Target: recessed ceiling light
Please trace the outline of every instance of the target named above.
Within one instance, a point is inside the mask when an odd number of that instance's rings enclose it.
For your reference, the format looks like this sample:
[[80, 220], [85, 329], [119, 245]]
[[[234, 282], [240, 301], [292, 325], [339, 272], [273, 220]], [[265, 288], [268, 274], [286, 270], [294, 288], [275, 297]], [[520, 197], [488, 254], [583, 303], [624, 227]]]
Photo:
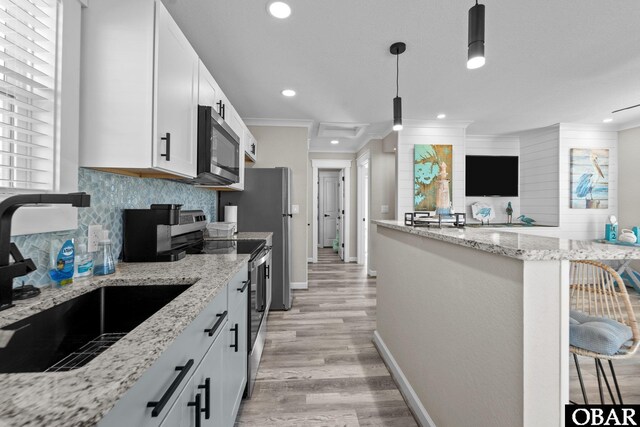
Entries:
[[437, 115], [437, 119], [442, 119], [446, 118], [446, 114], [442, 113], [441, 113]]
[[603, 122], [605, 123], [609, 123], [613, 121], [613, 119], [611, 118], [607, 118], [603, 119]]
[[288, 18], [291, 14], [291, 10], [290, 6], [286, 3], [280, 1], [276, 1], [268, 4], [268, 10], [271, 15], [276, 18], [280, 19], [284, 19]]
[[337, 140], [332, 140], [331, 143], [332, 144], [337, 145], [335, 144], [339, 144], [339, 141]]
[[296, 94], [295, 90], [289, 89], [285, 89], [281, 91], [281, 93], [282, 95], [288, 97], [292, 97], [296, 95]]

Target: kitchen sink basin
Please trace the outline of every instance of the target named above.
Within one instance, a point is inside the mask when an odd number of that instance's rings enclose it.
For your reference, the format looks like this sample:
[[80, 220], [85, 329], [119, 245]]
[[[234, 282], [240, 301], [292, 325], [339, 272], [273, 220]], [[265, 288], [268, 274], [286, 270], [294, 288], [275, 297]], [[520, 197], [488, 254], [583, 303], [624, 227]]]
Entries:
[[116, 286], [99, 288], [4, 327], [3, 331], [15, 331], [5, 348], [0, 348], [0, 373], [67, 371], [84, 366], [187, 289], [191, 285], [144, 285], [140, 286]]

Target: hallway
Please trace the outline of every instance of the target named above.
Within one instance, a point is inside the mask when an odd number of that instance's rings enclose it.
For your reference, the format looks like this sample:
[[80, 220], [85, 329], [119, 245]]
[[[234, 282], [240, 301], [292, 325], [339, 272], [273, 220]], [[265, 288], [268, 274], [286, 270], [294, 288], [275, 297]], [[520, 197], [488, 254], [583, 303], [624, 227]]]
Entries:
[[375, 325], [376, 294], [375, 279], [367, 277], [363, 266], [352, 263], [344, 264], [331, 249], [318, 249], [318, 264], [309, 264], [309, 290], [295, 290], [293, 308], [287, 312], [278, 311], [270, 313], [266, 343], [253, 396], [242, 404], [236, 426], [398, 426], [416, 426], [416, 423], [372, 342], [372, 336]]

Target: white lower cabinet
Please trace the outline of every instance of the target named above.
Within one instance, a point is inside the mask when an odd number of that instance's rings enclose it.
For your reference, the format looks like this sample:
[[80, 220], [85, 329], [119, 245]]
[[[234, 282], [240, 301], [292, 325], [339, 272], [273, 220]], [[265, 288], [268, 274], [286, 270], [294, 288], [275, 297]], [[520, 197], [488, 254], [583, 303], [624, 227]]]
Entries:
[[[226, 343], [225, 336], [219, 335], [198, 367], [173, 406], [169, 411], [161, 425], [163, 427], [221, 427], [233, 425], [233, 420], [229, 421], [223, 403], [224, 396], [223, 383], [223, 361]], [[229, 322], [224, 325], [225, 329]]]
[[247, 334], [248, 304], [247, 300], [249, 289], [247, 285], [241, 293], [242, 286], [236, 289], [229, 287], [229, 322], [226, 328], [226, 335], [228, 344], [225, 348], [224, 365], [224, 381], [223, 406], [227, 417], [226, 426], [232, 426], [236, 418], [246, 385], [247, 377], [247, 355], [248, 339]]
[[101, 427], [120, 427], [124, 426], [153, 427], [208, 426], [233, 427], [246, 382], [247, 366], [247, 328], [248, 290], [240, 292], [249, 277], [246, 265], [217, 295], [143, 374], [131, 388], [123, 394], [115, 405], [97, 425]]

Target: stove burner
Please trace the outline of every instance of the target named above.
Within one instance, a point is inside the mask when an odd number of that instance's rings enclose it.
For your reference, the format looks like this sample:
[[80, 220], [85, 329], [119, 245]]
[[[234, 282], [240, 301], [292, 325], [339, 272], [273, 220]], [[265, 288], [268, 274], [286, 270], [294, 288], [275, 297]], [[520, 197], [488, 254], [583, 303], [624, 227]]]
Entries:
[[32, 298], [37, 296], [41, 293], [40, 289], [31, 285], [24, 285], [20, 287], [13, 289], [13, 301], [19, 300], [23, 300]]

